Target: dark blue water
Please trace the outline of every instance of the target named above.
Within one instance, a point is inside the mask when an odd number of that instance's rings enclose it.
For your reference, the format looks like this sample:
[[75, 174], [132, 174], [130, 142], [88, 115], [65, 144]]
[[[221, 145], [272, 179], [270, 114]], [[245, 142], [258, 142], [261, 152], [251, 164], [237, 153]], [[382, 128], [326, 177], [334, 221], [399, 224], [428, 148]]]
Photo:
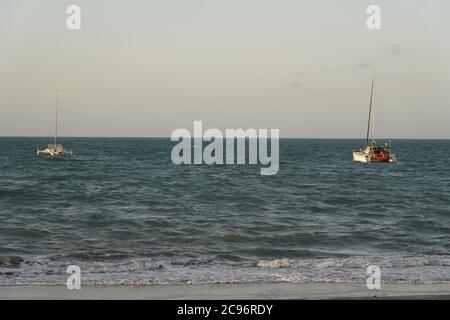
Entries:
[[367, 266], [373, 264], [381, 266], [383, 279], [387, 282], [450, 282], [450, 140], [401, 140], [392, 142], [399, 163], [363, 165], [352, 162], [351, 150], [361, 146], [360, 140], [316, 140], [286, 139], [280, 141], [280, 172], [274, 176], [260, 176], [260, 165], [173, 165], [170, 156], [173, 143], [168, 139], [129, 139], [73, 138], [61, 139], [64, 146], [74, 150], [75, 156], [62, 160], [36, 158], [35, 147], [43, 147], [49, 142], [47, 138], [0, 138], [0, 284], [64, 284], [67, 278], [66, 269], [70, 264], [80, 265], [84, 282], [99, 284], [142, 284], [288, 281], [293, 282], [338, 281], [352, 282], [365, 280]]

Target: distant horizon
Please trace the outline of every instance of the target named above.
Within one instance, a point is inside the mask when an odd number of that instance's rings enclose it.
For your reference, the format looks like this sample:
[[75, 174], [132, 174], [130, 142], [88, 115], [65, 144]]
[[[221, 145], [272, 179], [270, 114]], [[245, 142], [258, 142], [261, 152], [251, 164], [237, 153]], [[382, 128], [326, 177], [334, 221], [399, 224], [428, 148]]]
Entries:
[[[58, 139], [72, 139], [86, 138], [91, 139], [100, 138], [123, 139], [171, 139], [171, 136], [59, 136]], [[361, 138], [339, 137], [280, 137], [280, 140], [286, 139], [323, 140], [361, 140], [365, 141], [367, 138]], [[450, 140], [450, 138], [387, 138], [382, 137], [374, 139], [377, 141], [384, 140], [392, 141], [395, 140]], [[17, 135], [0, 135], [0, 138], [48, 138], [52, 140], [55, 137], [51, 136], [33, 136], [25, 135], [21, 136]]]

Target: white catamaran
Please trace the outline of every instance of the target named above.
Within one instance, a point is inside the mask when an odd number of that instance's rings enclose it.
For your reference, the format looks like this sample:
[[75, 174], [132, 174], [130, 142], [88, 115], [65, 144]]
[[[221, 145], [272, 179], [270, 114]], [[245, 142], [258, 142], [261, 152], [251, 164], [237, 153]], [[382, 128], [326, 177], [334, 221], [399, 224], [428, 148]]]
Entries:
[[[362, 148], [353, 151], [353, 160], [357, 162], [367, 163], [376, 162], [385, 162], [392, 163], [396, 162], [396, 156], [391, 152], [391, 148], [390, 144], [386, 143], [382, 145], [377, 145], [375, 138], [375, 109], [373, 105], [374, 95], [374, 78], [372, 82], [370, 102], [368, 122], [366, 141], [366, 145]], [[369, 142], [370, 133], [372, 133], [371, 141]]]
[[41, 155], [53, 157], [58, 157], [60, 158], [69, 155], [73, 155], [73, 152], [70, 150], [64, 149], [62, 145], [61, 144], [57, 144], [58, 126], [58, 90], [56, 90], [55, 103], [55, 129], [54, 142], [53, 144], [49, 144], [46, 149], [41, 149], [37, 148], [37, 155]]

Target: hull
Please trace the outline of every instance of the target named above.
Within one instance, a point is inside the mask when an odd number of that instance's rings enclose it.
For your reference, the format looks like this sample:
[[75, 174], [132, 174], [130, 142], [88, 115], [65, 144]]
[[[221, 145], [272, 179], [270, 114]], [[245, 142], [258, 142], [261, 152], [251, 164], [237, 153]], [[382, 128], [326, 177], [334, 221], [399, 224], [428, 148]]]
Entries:
[[397, 162], [397, 160], [395, 154], [390, 154], [389, 160], [388, 161], [389, 163], [393, 163]]
[[37, 155], [40, 156], [53, 157], [57, 158], [61, 158], [67, 156], [71, 156], [72, 154], [71, 152], [67, 152], [55, 153], [49, 150], [45, 149], [43, 150], [37, 150]]
[[41, 149], [37, 149], [37, 156], [42, 155], [50, 157], [56, 157], [60, 158], [68, 155], [72, 155], [72, 151], [64, 149], [62, 145], [54, 144], [48, 146], [48, 148], [40, 150]]
[[361, 152], [355, 152], [357, 151], [353, 152], [353, 161], [357, 162], [366, 163], [370, 163], [371, 161], [370, 157], [368, 157], [365, 153]]
[[396, 160], [396, 156], [392, 153], [388, 152], [385, 152], [381, 154], [375, 154], [369, 150], [367, 148], [364, 152], [359, 150], [353, 152], [353, 161], [358, 162], [364, 163], [379, 162], [394, 163], [398, 160]]

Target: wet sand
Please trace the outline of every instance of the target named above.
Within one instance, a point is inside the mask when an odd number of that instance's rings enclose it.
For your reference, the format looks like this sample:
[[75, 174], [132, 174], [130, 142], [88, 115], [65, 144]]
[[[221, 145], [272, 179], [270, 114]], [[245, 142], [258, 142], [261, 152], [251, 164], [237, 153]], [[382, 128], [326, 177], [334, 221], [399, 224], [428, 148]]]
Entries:
[[365, 283], [323, 283], [301, 284], [275, 283], [265, 283], [261, 284], [216, 284], [194, 285], [185, 284], [181, 285], [151, 286], [82, 286], [80, 290], [70, 290], [63, 286], [6, 286], [0, 287], [0, 299], [55, 299], [59, 300], [74, 299], [197, 299], [329, 299], [450, 299], [450, 283], [430, 284], [383, 284], [380, 290], [368, 290]]

